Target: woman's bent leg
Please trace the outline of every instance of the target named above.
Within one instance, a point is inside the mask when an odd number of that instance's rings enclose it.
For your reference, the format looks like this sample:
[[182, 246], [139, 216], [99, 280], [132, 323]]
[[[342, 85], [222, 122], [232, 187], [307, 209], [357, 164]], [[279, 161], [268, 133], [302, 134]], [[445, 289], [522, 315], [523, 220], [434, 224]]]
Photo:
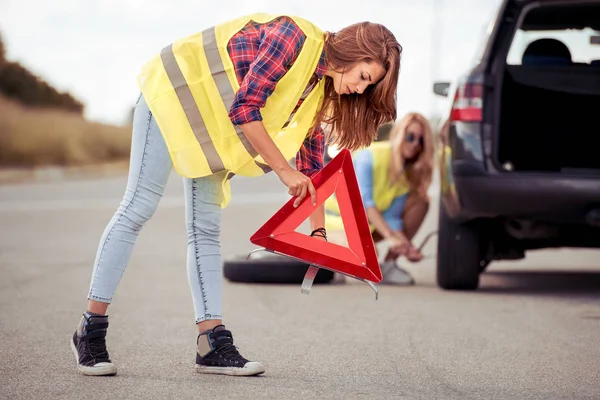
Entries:
[[76, 358], [78, 371], [85, 375], [113, 375], [117, 373], [116, 367], [112, 362], [106, 348], [106, 332], [109, 324], [106, 310], [127, 265], [134, 245], [141, 229], [154, 213], [161, 198], [172, 167], [170, 157], [161, 134], [143, 98], [141, 96], [135, 108], [129, 175], [126, 191], [120, 206], [105, 229], [99, 244], [92, 275], [88, 301], [88, 310], [84, 313], [71, 341], [71, 348]]
[[135, 108], [129, 175], [125, 193], [118, 209], [106, 227], [100, 241], [95, 260], [88, 298], [89, 300], [107, 304], [111, 302], [114, 293], [128, 263], [135, 243], [141, 230], [145, 224], [155, 213], [167, 183], [172, 167], [170, 156], [161, 133], [142, 96]]
[[410, 194], [407, 199], [403, 212], [403, 217], [404, 225], [403, 229], [405, 234], [409, 240], [412, 240], [422, 225], [429, 209], [429, 200], [421, 197], [415, 194]]
[[220, 325], [222, 318], [222, 267], [220, 243], [222, 184], [224, 172], [209, 176], [195, 179], [184, 179], [184, 188], [186, 203], [186, 224], [188, 239], [187, 266], [188, 279], [192, 295], [195, 314], [195, 321], [201, 331]]

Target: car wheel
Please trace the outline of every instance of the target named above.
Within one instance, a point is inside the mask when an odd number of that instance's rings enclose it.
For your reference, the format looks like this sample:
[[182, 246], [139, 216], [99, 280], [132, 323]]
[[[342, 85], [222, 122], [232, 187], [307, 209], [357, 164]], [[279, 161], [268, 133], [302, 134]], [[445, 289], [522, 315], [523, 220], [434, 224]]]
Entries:
[[437, 260], [437, 283], [439, 287], [448, 290], [474, 290], [478, 288], [480, 275], [486, 265], [484, 244], [486, 240], [482, 236], [482, 228], [473, 222], [461, 224], [451, 220], [446, 212], [442, 202], [440, 202], [439, 219], [439, 230]]
[[[284, 256], [263, 251], [252, 253], [249, 258], [245, 256], [223, 261], [223, 273], [225, 278], [232, 282], [249, 283], [294, 284], [301, 284], [308, 268], [310, 264]], [[324, 269], [319, 269], [313, 284], [322, 284], [329, 283], [334, 279], [334, 272]]]

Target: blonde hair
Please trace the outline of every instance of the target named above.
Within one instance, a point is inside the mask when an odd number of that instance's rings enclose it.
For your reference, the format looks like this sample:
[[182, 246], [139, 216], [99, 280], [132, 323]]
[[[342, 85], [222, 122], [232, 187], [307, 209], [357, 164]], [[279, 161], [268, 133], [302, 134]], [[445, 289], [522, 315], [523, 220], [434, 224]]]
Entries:
[[[427, 119], [422, 115], [415, 112], [407, 114], [398, 122], [394, 126], [391, 131], [389, 140], [392, 148], [392, 156], [389, 168], [389, 178], [392, 183], [397, 182], [404, 174], [410, 186], [410, 190], [427, 200], [427, 191], [431, 183], [433, 171], [434, 145], [432, 129]], [[407, 160], [404, 159], [401, 150], [408, 126], [414, 122], [420, 124], [423, 129], [424, 137], [424, 144], [416, 160], [407, 165]]]

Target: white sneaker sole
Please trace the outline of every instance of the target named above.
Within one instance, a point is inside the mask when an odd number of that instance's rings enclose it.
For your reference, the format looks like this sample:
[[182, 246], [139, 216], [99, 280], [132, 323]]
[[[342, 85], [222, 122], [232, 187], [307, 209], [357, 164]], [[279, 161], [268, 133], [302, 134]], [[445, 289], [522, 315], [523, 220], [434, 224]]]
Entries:
[[399, 267], [393, 260], [392, 262], [385, 262], [380, 264], [383, 277], [381, 284], [384, 285], [414, 285], [415, 282], [411, 275], [405, 270]]
[[84, 375], [91, 376], [105, 376], [116, 375], [117, 369], [115, 365], [111, 363], [99, 363], [92, 367], [84, 366], [79, 364], [79, 356], [78, 351], [74, 343], [73, 338], [71, 338], [70, 342], [70, 346], [76, 359], [77, 367], [78, 372]]
[[265, 367], [261, 363], [257, 362], [248, 362], [245, 366], [241, 368], [237, 367], [213, 367], [200, 365], [196, 364], [195, 367], [196, 372], [200, 373], [211, 374], [219, 374], [235, 376], [250, 376], [262, 374], [265, 372]]

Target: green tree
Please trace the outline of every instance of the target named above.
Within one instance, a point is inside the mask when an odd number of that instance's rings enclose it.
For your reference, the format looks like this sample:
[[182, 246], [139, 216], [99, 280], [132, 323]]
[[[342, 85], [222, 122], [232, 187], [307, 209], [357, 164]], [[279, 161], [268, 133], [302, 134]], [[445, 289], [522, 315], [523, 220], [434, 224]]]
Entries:
[[82, 114], [85, 106], [70, 94], [65, 92], [60, 92], [46, 82], [41, 78], [35, 75], [18, 63], [7, 61], [5, 57], [5, 46], [0, 35], [0, 94], [26, 105], [40, 107], [57, 108]]

